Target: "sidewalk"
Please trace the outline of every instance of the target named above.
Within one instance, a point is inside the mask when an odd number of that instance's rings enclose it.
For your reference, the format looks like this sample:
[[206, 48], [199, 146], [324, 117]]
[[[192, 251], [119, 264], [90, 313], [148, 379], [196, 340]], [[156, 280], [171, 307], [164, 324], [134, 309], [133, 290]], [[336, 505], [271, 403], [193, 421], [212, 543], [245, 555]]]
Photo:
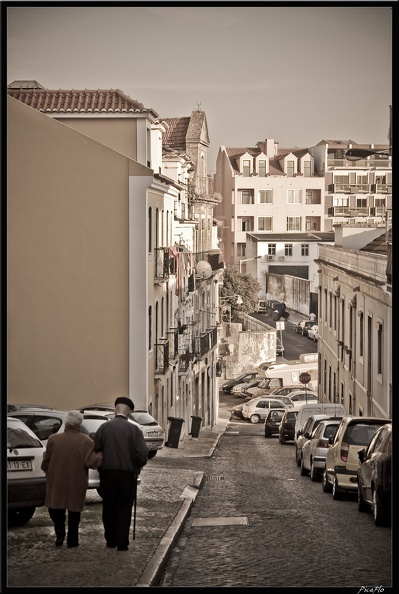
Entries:
[[81, 522], [78, 548], [55, 547], [54, 529], [45, 507], [37, 508], [34, 518], [25, 526], [8, 532], [7, 577], [7, 587], [148, 587], [155, 585], [188, 516], [204, 479], [204, 469], [200, 459], [211, 457], [219, 439], [229, 425], [230, 411], [220, 406], [217, 424], [211, 430], [201, 429], [198, 439], [187, 436], [180, 440], [178, 448], [164, 447], [142, 470], [137, 500], [135, 540], [131, 539], [129, 549], [126, 553], [105, 547], [101, 517], [102, 501], [95, 490], [89, 490]]

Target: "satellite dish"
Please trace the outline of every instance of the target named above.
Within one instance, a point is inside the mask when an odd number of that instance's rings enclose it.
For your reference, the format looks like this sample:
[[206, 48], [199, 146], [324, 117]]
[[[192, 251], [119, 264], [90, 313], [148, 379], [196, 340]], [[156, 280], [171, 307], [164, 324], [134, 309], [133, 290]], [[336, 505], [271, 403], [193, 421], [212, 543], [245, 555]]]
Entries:
[[197, 264], [196, 271], [198, 276], [204, 278], [202, 279], [206, 279], [210, 277], [212, 273], [212, 268], [210, 264], [206, 261], [201, 261]]

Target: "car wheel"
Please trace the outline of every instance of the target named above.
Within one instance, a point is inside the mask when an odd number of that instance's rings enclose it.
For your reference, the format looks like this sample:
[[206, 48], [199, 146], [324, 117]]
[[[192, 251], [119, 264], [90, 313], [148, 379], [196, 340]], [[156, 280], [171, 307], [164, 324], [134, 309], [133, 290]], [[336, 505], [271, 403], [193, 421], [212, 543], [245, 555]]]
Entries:
[[251, 415], [250, 420], [251, 423], [255, 424], [259, 422], [260, 420], [260, 416], [258, 415]]
[[301, 476], [307, 476], [308, 474], [308, 470], [305, 468], [304, 463], [303, 456], [301, 456], [300, 468], [300, 472]]
[[266, 432], [265, 430], [265, 438], [267, 438], [271, 437], [272, 434], [270, 432]]
[[326, 493], [331, 492], [331, 486], [329, 483], [327, 477], [327, 473], [325, 469], [322, 476], [322, 491]]
[[296, 463], [299, 468], [301, 464], [301, 461], [299, 451], [296, 446], [295, 457], [296, 455]]
[[336, 477], [335, 475], [332, 487], [332, 495], [334, 500], [340, 500], [343, 498], [343, 494], [338, 485], [338, 482]]
[[384, 526], [388, 525], [387, 518], [383, 508], [381, 497], [377, 488], [373, 492], [373, 503], [372, 508], [374, 520], [376, 526]]
[[361, 512], [366, 512], [370, 511], [370, 508], [368, 504], [364, 500], [360, 484], [358, 481], [358, 511]]
[[151, 459], [155, 457], [157, 452], [157, 450], [151, 450], [149, 451], [148, 452], [148, 459]]
[[286, 443], [286, 441], [284, 437], [280, 436], [279, 437], [279, 442], [281, 445], [285, 445]]
[[316, 482], [319, 481], [320, 477], [320, 475], [319, 470], [315, 468], [313, 462], [311, 463], [310, 478], [312, 482]]
[[25, 507], [27, 508], [12, 509], [8, 510], [8, 523], [9, 527], [18, 527], [23, 525], [29, 521], [33, 516], [35, 512], [36, 507]]

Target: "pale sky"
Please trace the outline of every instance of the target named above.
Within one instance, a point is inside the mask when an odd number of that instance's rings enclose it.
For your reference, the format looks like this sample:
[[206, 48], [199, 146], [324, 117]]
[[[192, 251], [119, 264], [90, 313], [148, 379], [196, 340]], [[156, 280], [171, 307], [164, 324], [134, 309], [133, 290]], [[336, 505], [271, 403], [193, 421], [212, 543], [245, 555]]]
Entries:
[[7, 6], [7, 84], [17, 80], [35, 80], [49, 89], [118, 89], [156, 111], [160, 117], [187, 117], [199, 106], [206, 113], [210, 140], [208, 171], [212, 174], [216, 168], [216, 157], [220, 146], [253, 147], [264, 138], [274, 138], [281, 147], [308, 147], [326, 139], [349, 139], [359, 143], [388, 144], [389, 108], [392, 103], [392, 7], [378, 5], [330, 7], [312, 3], [307, 6], [237, 6], [233, 4], [219, 7], [167, 6], [98, 6], [94, 1], [93, 6], [23, 6]]

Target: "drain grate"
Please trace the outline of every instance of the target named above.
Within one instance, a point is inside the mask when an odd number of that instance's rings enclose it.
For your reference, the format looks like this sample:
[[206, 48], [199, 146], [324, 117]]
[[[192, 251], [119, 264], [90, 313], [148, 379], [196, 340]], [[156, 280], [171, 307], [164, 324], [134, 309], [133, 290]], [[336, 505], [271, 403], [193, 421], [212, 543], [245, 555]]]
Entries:
[[205, 479], [207, 481], [217, 481], [224, 480], [224, 477], [220, 475], [208, 475], [210, 476], [206, 476]]

